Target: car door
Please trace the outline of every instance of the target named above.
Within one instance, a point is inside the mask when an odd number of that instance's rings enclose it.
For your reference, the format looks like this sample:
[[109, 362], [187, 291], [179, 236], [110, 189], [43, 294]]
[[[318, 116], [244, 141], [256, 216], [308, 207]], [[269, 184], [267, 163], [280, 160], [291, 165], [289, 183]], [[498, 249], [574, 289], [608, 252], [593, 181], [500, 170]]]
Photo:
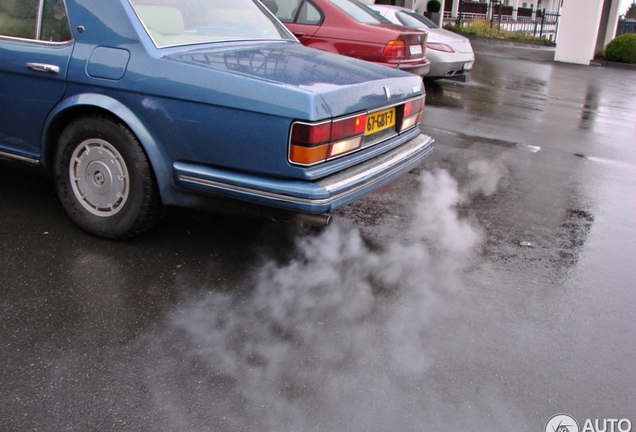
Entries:
[[65, 94], [67, 69], [73, 46], [66, 8], [63, 0], [0, 0], [0, 152], [5, 155], [35, 161], [39, 159], [43, 125], [48, 115]]
[[276, 15], [294, 35], [298, 38], [301, 43], [306, 44], [314, 35], [319, 28], [324, 19], [322, 12], [311, 2], [307, 0], [276, 0]]

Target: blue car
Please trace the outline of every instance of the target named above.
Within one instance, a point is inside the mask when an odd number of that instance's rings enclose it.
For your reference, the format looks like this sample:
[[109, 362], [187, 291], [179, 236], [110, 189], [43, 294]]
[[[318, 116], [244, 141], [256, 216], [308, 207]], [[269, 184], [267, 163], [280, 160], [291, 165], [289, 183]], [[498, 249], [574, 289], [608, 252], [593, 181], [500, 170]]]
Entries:
[[213, 201], [216, 208], [325, 220], [327, 214], [388, 183], [417, 166], [433, 151], [433, 140], [419, 131], [424, 103], [422, 77], [305, 47], [257, 0], [0, 0], [0, 157], [38, 166], [51, 173], [60, 200], [73, 222], [97, 236], [125, 239], [147, 230], [160, 220], [164, 206], [205, 206]]

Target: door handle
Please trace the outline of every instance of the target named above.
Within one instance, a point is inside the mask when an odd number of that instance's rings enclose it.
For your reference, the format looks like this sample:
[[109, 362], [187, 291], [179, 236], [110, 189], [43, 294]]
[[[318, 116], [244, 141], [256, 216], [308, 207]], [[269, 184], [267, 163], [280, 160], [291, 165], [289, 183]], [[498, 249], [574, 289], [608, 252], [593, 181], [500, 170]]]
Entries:
[[42, 72], [58, 74], [60, 70], [59, 66], [52, 65], [48, 64], [36, 63], [27, 63], [27, 68], [37, 71]]
[[302, 32], [295, 32], [294, 35], [295, 36], [298, 38], [301, 38], [306, 36], [306, 33]]

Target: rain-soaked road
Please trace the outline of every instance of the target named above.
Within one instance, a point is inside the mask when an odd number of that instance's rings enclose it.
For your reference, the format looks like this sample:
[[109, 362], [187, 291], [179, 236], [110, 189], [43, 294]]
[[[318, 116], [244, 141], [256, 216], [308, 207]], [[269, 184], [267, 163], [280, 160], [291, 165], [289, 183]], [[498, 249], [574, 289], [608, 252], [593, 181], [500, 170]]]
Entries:
[[436, 154], [418, 171], [338, 213], [336, 223], [322, 233], [287, 225], [173, 209], [156, 230], [124, 244], [86, 235], [69, 223], [48, 180], [3, 164], [0, 170], [0, 318], [0, 431], [355, 431], [544, 431], [549, 417], [565, 411], [579, 421], [615, 419], [616, 431], [636, 422], [636, 88], [636, 72], [478, 55], [471, 84], [440, 83], [428, 89], [428, 104], [422, 128], [437, 139]]

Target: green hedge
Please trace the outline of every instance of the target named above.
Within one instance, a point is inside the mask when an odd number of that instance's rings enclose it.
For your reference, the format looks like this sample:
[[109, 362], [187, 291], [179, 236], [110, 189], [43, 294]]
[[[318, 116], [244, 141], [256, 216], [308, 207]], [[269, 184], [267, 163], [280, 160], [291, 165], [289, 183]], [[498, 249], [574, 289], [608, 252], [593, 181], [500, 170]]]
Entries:
[[612, 40], [607, 46], [605, 50], [605, 58], [609, 61], [628, 63], [636, 63], [636, 34], [631, 33], [629, 34], [624, 34]]

